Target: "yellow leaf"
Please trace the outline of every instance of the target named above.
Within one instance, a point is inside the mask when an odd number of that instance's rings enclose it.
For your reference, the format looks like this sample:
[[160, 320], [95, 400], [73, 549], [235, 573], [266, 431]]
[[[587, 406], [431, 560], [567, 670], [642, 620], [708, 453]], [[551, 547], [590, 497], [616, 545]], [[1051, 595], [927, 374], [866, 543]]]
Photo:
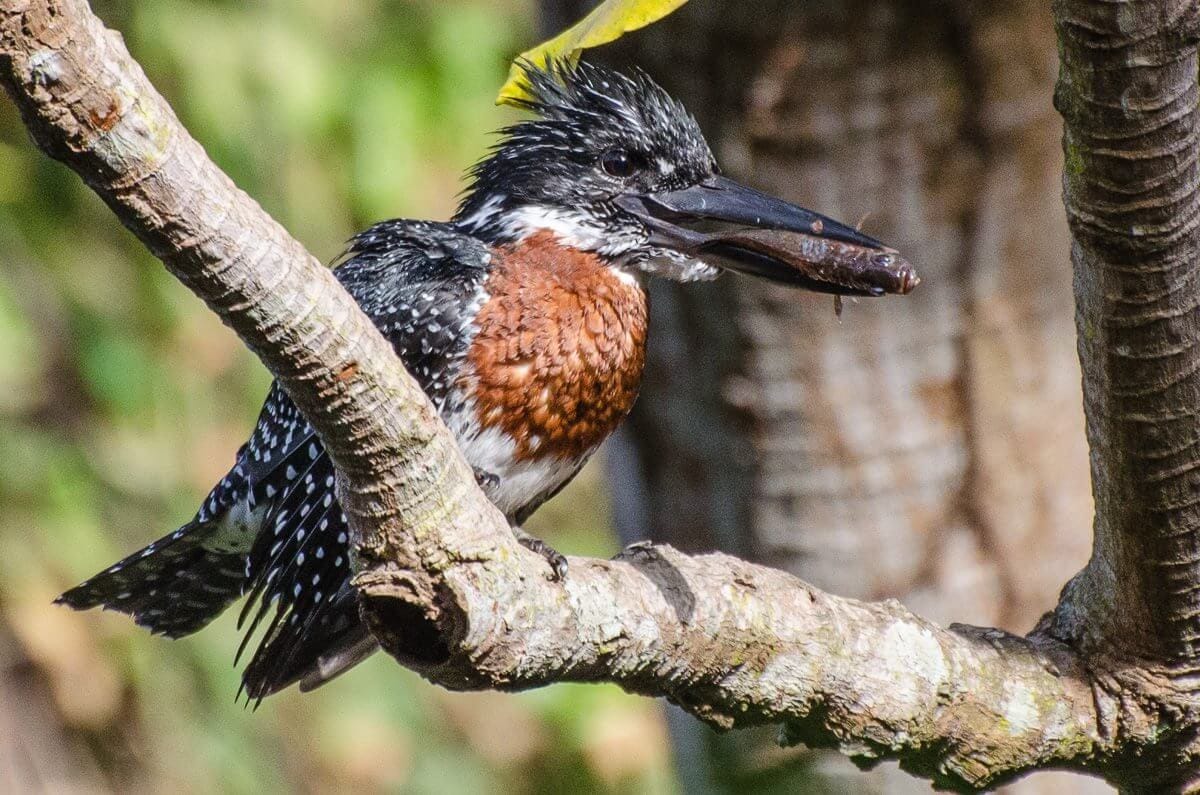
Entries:
[[579, 22], [558, 35], [520, 54], [510, 68], [509, 75], [496, 100], [497, 104], [516, 104], [514, 100], [528, 99], [521, 64], [525, 62], [541, 65], [552, 59], [574, 62], [582, 50], [606, 44], [629, 32], [646, 26], [666, 16], [684, 4], [688, 0], [606, 0]]

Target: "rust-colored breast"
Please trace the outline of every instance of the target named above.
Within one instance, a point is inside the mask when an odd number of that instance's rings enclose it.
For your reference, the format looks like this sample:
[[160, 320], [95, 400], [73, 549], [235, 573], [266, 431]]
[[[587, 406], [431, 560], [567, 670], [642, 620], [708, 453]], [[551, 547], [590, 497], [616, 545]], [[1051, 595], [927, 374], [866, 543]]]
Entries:
[[550, 457], [572, 459], [587, 453], [611, 433], [630, 410], [637, 396], [643, 369], [647, 314], [646, 296], [640, 287], [615, 275], [597, 255], [562, 247], [550, 233], [537, 233], [516, 244], [496, 249], [487, 285], [489, 297], [478, 317], [478, 331], [467, 354], [471, 365], [468, 387], [473, 393], [482, 427], [501, 429], [517, 442], [516, 459], [527, 461]]

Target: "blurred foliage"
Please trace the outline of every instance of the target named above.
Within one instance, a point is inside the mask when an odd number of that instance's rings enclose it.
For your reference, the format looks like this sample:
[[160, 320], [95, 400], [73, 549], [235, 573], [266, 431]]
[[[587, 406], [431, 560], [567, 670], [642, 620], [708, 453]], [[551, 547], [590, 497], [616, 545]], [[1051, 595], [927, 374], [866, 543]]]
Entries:
[[573, 63], [578, 60], [581, 51], [613, 42], [625, 34], [649, 25], [673, 12], [688, 0], [603, 0], [581, 20], [552, 38], [522, 52], [510, 67], [509, 74], [497, 97], [496, 104], [513, 104], [520, 108], [520, 101], [530, 99], [524, 77], [523, 63], [543, 64], [554, 59], [564, 59]]
[[[73, 174], [34, 151], [10, 105], [0, 101], [0, 542], [0, 714], [37, 713], [38, 698], [51, 705], [52, 727], [16, 723], [15, 735], [0, 740], [31, 760], [48, 753], [47, 731], [60, 738], [70, 758], [50, 763], [46, 788], [216, 792], [360, 790], [424, 793], [674, 791], [665, 730], [658, 706], [608, 687], [562, 686], [523, 695], [455, 694], [434, 688], [381, 655], [313, 695], [288, 692], [252, 712], [234, 704], [236, 632], [231, 614], [185, 641], [156, 639], [116, 614], [77, 614], [50, 604], [58, 592], [187, 520], [248, 433], [270, 378], [230, 332], [151, 258]], [[118, 31], [188, 127], [229, 174], [320, 257], [332, 259], [354, 230], [390, 215], [444, 217], [452, 211], [462, 171], [486, 150], [489, 132], [514, 118], [491, 103], [511, 56], [534, 37], [533, 10], [525, 1], [229, 0], [110, 0], [93, 6]], [[606, 554], [613, 551], [602, 484], [594, 466], [531, 525], [565, 550]]]

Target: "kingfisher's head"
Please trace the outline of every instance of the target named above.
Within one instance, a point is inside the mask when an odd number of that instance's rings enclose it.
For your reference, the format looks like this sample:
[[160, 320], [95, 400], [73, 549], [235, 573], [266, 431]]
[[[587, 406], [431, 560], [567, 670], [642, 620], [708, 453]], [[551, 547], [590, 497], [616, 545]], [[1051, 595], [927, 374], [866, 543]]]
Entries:
[[827, 281], [810, 268], [805, 274], [773, 257], [771, 247], [756, 239], [750, 248], [721, 236], [721, 230], [796, 233], [809, 241], [843, 243], [890, 258], [895, 251], [848, 226], [723, 178], [696, 121], [685, 108], [639, 70], [628, 76], [588, 63], [573, 64], [557, 61], [541, 67], [524, 64], [528, 99], [519, 103], [537, 116], [506, 128], [490, 155], [472, 168], [472, 182], [454, 218], [481, 238], [497, 243], [516, 241], [532, 233], [550, 231], [565, 245], [594, 252], [623, 270], [655, 273], [683, 281], [712, 278], [725, 267], [820, 291], [851, 295], [906, 291], [851, 284], [832, 276]]

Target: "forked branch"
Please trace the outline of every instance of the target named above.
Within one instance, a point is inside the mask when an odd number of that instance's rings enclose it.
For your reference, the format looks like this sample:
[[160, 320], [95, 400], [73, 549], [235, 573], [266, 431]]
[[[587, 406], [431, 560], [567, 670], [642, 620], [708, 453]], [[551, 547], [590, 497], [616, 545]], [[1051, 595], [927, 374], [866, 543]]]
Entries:
[[[516, 689], [563, 681], [612, 681], [638, 693], [667, 697], [718, 727], [779, 723], [786, 740], [839, 748], [865, 763], [888, 757], [942, 786], [975, 790], [1043, 766], [1089, 770], [1126, 783], [1146, 783], [1146, 752], [1168, 737], [1175, 763], [1191, 762], [1190, 745], [1179, 740], [1196, 726], [1195, 716], [1160, 689], [1150, 698], [1135, 680], [1158, 683], [1153, 668], [1108, 675], [1056, 636], [1075, 642], [1064, 618], [1093, 615], [1094, 589], [1078, 589], [1054, 622], [1024, 639], [991, 629], [934, 626], [893, 602], [867, 604], [827, 595], [787, 575], [721, 555], [688, 557], [668, 548], [633, 548], [614, 561], [575, 559], [564, 583], [548, 582], [543, 559], [517, 546], [502, 516], [488, 503], [431, 406], [388, 345], [330, 274], [207, 158], [127, 52], [118, 34], [106, 30], [82, 0], [0, 0], [0, 79], [41, 149], [73, 168], [168, 268], [231, 326], [279, 379], [322, 438], [339, 470], [339, 496], [355, 532], [357, 580], [364, 616], [383, 646], [401, 661], [446, 687]], [[1175, 764], [1171, 781], [1186, 780]]]

